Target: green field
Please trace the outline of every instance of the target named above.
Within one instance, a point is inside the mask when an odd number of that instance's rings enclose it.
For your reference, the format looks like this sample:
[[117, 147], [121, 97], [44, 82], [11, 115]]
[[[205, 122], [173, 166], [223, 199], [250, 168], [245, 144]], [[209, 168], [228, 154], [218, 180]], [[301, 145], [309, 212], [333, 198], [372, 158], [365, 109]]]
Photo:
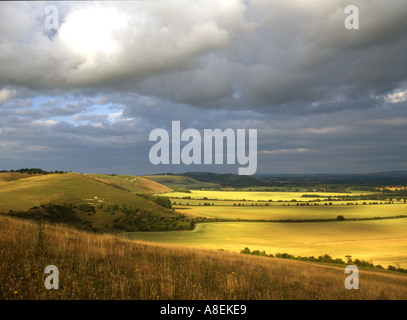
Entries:
[[[26, 210], [32, 207], [47, 203], [78, 202], [90, 202], [95, 204], [102, 203], [117, 203], [131, 207], [143, 205], [144, 200], [127, 191], [122, 190], [103, 183], [98, 182], [83, 175], [73, 173], [69, 174], [52, 174], [30, 177], [12, 181], [0, 186], [0, 212], [6, 212], [10, 210]], [[149, 203], [147, 203], [146, 208], [148, 208]]]
[[398, 264], [402, 267], [407, 267], [407, 218], [375, 221], [308, 223], [224, 222], [199, 224], [195, 231], [170, 232], [132, 233], [124, 233], [123, 236], [128, 239], [174, 244], [192, 247], [215, 249], [221, 249], [238, 252], [245, 247], [255, 250], [264, 250], [268, 253], [289, 253], [295, 255], [307, 256], [328, 254], [335, 258], [345, 259], [348, 254], [355, 258], [367, 260], [385, 267]]
[[401, 215], [407, 215], [407, 204], [400, 204], [366, 205], [340, 205], [326, 206], [322, 205], [316, 206], [298, 206], [294, 205], [286, 206], [279, 205], [259, 206], [253, 206], [249, 205], [241, 206], [174, 206], [175, 209], [184, 214], [194, 216], [202, 216], [211, 218], [234, 219], [271, 220], [290, 219], [294, 220], [299, 219], [335, 219], [338, 215], [342, 215], [346, 218], [362, 218], [385, 217]]

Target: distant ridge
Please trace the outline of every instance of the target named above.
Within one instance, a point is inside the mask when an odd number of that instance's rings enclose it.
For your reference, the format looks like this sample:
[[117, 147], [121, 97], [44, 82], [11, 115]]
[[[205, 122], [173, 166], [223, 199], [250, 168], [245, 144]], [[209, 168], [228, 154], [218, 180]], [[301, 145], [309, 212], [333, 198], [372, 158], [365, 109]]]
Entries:
[[256, 178], [268, 181], [277, 181], [275, 180], [284, 181], [310, 181], [322, 183], [365, 184], [407, 184], [407, 170], [400, 170], [398, 171], [378, 172], [372, 173], [354, 174], [325, 174], [321, 173], [317, 174], [260, 174], [255, 176]]
[[259, 174], [253, 175], [253, 177], [276, 176], [369, 176], [374, 175], [395, 176], [401, 176], [399, 175], [407, 176], [407, 170], [400, 170], [396, 171], [385, 171], [381, 172], [361, 173], [307, 173], [303, 174], [299, 173], [277, 173], [263, 174]]
[[206, 184], [215, 184], [221, 187], [243, 187], [266, 186], [272, 186], [282, 182], [301, 183], [318, 183], [359, 184], [374, 184], [387, 185], [400, 184], [407, 185], [407, 170], [394, 171], [357, 174], [331, 174], [327, 173], [307, 174], [258, 174], [251, 176], [247, 176], [232, 174], [226, 174], [207, 172], [189, 172], [178, 174], [169, 173], [147, 176], [147, 178], [158, 182], [165, 185], [171, 185], [171, 180], [184, 178], [193, 180], [197, 188], [199, 183]]
[[203, 182], [213, 183], [217, 183], [223, 187], [242, 187], [263, 186], [267, 186], [270, 184], [267, 182], [250, 176], [231, 174], [224, 174], [205, 172], [188, 172], [183, 174], [183, 175], [194, 179]]
[[168, 173], [146, 176], [145, 177], [151, 180], [153, 180], [170, 187], [184, 186], [192, 188], [231, 187], [242, 187], [265, 186], [269, 186], [270, 182], [249, 176], [230, 174], [225, 174], [206, 172], [188, 172], [181, 174], [174, 174]]

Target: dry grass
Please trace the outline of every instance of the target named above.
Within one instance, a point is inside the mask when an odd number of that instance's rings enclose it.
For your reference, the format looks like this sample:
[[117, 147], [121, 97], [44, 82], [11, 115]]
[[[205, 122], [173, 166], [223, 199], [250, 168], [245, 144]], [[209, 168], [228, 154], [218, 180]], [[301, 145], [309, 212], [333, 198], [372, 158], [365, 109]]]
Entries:
[[0, 172], [0, 186], [4, 184], [6, 184], [11, 181], [22, 179], [34, 176], [37, 176], [35, 175], [31, 175], [27, 173], [9, 172]]
[[[0, 259], [1, 263], [0, 284], [0, 299], [206, 299], [382, 299], [407, 299], [407, 276], [389, 273], [360, 272], [360, 289], [348, 291], [344, 286], [345, 275], [343, 268], [291, 261], [241, 255], [234, 253], [203, 250], [196, 250], [174, 246], [149, 244], [124, 240], [112, 235], [97, 235], [79, 231], [65, 226], [45, 224], [44, 237], [39, 241], [40, 229], [36, 223], [9, 217], [0, 216]], [[44, 270], [46, 265], [56, 265], [60, 272], [60, 290], [46, 290], [43, 283], [45, 278]]]

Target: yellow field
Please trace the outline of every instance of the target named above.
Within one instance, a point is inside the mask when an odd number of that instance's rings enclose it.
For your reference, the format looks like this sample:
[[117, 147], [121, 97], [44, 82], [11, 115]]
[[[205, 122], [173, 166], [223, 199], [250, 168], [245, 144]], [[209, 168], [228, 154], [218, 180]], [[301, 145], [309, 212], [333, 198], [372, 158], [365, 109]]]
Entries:
[[184, 214], [194, 216], [202, 216], [212, 218], [235, 219], [270, 220], [293, 219], [335, 219], [338, 215], [342, 215], [346, 218], [363, 218], [384, 217], [402, 215], [407, 215], [407, 205], [403, 204], [367, 205], [340, 205], [326, 206], [322, 205], [316, 206], [295, 206], [297, 205], [284, 206], [281, 205], [257, 206], [246, 205], [242, 206], [173, 206], [176, 210]]
[[245, 247], [255, 250], [264, 250], [269, 253], [285, 252], [295, 255], [307, 256], [328, 254], [336, 258], [345, 259], [345, 255], [351, 254], [355, 259], [372, 260], [374, 264], [381, 264], [385, 267], [398, 264], [402, 267], [407, 267], [407, 218], [373, 221], [306, 223], [260, 223], [254, 222], [210, 223], [200, 224], [196, 230], [191, 232], [187, 231], [179, 232], [123, 233], [125, 238], [195, 247], [215, 249], [223, 249], [238, 252]]
[[[205, 197], [209, 200], [231, 200], [240, 201], [244, 199], [248, 201], [280, 201], [300, 200], [305, 201], [321, 199], [320, 197], [300, 197], [305, 194], [312, 194], [312, 192], [264, 192], [250, 191], [252, 192], [244, 191], [216, 191], [194, 190], [190, 190], [190, 193], [176, 192], [165, 193], [161, 195], [173, 198], [191, 197], [191, 199], [202, 199]], [[333, 198], [343, 196], [351, 196], [371, 194], [373, 192], [361, 191], [353, 193], [336, 193], [316, 192], [315, 195], [321, 196], [326, 198], [331, 197]]]

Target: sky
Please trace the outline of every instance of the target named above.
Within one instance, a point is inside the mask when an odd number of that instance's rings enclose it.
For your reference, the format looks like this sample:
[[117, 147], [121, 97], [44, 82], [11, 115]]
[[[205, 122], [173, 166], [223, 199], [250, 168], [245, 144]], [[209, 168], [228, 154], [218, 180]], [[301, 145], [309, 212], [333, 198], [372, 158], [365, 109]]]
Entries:
[[[407, 169], [407, 12], [405, 0], [363, 0], [359, 1], [325, 0], [238, 0], [166, 1], [0, 2], [0, 170], [27, 168], [95, 173], [148, 174], [168, 172], [209, 171], [223, 173], [237, 173], [238, 164], [208, 165], [152, 165], [149, 159], [149, 151], [155, 142], [149, 141], [149, 133], [156, 128], [171, 129], [172, 121], [180, 121], [181, 129], [257, 129], [257, 173], [366, 173]], [[359, 29], [348, 30], [344, 24], [346, 17], [345, 6], [354, 4], [359, 10]], [[49, 20], [51, 12], [45, 9], [50, 5], [56, 6], [56, 20]]]

